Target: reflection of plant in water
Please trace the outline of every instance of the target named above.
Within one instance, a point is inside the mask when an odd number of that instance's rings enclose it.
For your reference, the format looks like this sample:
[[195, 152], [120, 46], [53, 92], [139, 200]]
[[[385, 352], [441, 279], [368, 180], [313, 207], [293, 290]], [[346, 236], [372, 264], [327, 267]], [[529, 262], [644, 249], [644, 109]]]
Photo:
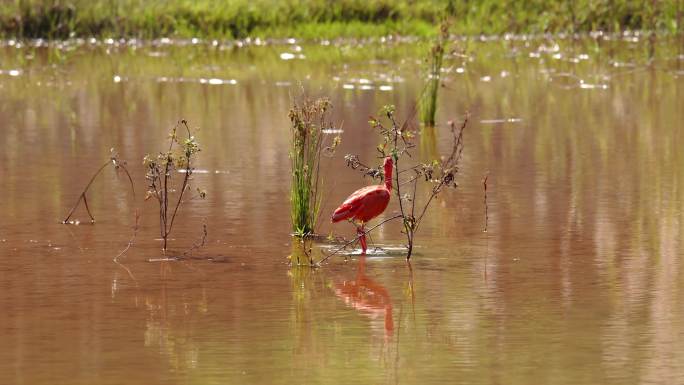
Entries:
[[[146, 199], [155, 198], [159, 205], [159, 217], [160, 235], [163, 241], [163, 249], [166, 253], [168, 237], [172, 230], [179, 209], [186, 191], [190, 190], [190, 181], [194, 170], [193, 161], [197, 153], [201, 150], [186, 121], [182, 120], [178, 125], [174, 126], [169, 135], [169, 144], [166, 152], [161, 152], [155, 157], [146, 154], [143, 163], [147, 167], [146, 178], [148, 182], [148, 188]], [[176, 171], [183, 172], [183, 178], [177, 192], [174, 186], [174, 175]], [[183, 127], [187, 133], [187, 138], [180, 140], [178, 133], [179, 125]], [[198, 188], [197, 196], [205, 199], [206, 193]], [[179, 195], [174, 199], [171, 195], [175, 192]], [[203, 231], [206, 235], [206, 225]]]
[[310, 369], [317, 366], [317, 358], [326, 357], [329, 351], [326, 346], [318, 343], [321, 339], [321, 334], [325, 334], [326, 323], [317, 318], [322, 313], [318, 300], [327, 296], [326, 282], [321, 270], [311, 269], [292, 268], [287, 273], [290, 279], [292, 295], [292, 303], [290, 315], [291, 332], [293, 345], [292, 352], [294, 356], [293, 363], [298, 369]]
[[178, 296], [168, 293], [166, 276], [171, 272], [171, 265], [163, 264], [161, 272], [161, 288], [158, 295], [154, 294], [145, 297], [145, 306], [148, 313], [144, 337], [144, 343], [146, 347], [157, 347], [161, 353], [168, 358], [170, 365], [177, 369], [195, 368], [198, 364], [200, 345], [196, 337], [195, 329], [190, 321], [200, 315], [208, 314], [208, 306], [207, 295], [203, 287], [200, 294], [197, 290], [184, 291], [184, 295]]
[[[410, 163], [405, 169], [399, 166], [411, 158], [410, 150], [415, 147], [413, 141], [415, 137], [414, 133], [407, 129], [407, 122], [400, 126], [395, 118], [395, 106], [384, 106], [383, 111], [390, 125], [383, 124], [379, 119], [371, 118], [370, 125], [380, 133], [383, 142], [376, 149], [383, 159], [390, 155], [394, 160], [395, 193], [398, 200], [400, 213], [367, 230], [323, 259], [319, 263], [326, 260], [378, 226], [388, 221], [401, 218], [407, 240], [407, 260], [412, 256], [415, 234], [423, 220], [428, 208], [436, 196], [446, 187], [458, 187], [455, 178], [458, 172], [463, 150], [463, 133], [468, 121], [467, 115], [461, 125], [457, 126], [453, 121], [448, 122], [453, 139], [451, 151], [448, 155], [430, 163]], [[345, 156], [348, 166], [374, 178], [384, 178], [381, 168], [372, 168], [362, 163], [357, 155], [350, 154]], [[421, 180], [431, 188], [426, 201], [421, 207], [416, 205], [416, 197]], [[402, 186], [408, 185], [408, 191], [403, 190]]]
[[437, 131], [435, 127], [426, 125], [421, 128], [420, 135], [420, 152], [422, 156], [422, 161], [428, 163], [439, 159], [439, 155], [437, 145]]
[[333, 151], [340, 141], [339, 137], [335, 137], [330, 146], [324, 148], [324, 129], [332, 127], [327, 116], [332, 106], [327, 98], [318, 99], [313, 101], [305, 98], [300, 104], [295, 103], [288, 114], [291, 121], [291, 150], [290, 154], [292, 171], [291, 204], [291, 212], [293, 231], [300, 238], [314, 233], [322, 197], [320, 189], [320, 161], [323, 151]]
[[313, 259], [312, 251], [313, 251], [311, 246], [313, 242], [312, 238], [308, 236], [302, 236], [296, 238], [296, 242], [293, 242], [292, 247], [292, 253], [289, 258], [291, 263], [298, 266], [307, 265], [312, 266], [316, 265]]

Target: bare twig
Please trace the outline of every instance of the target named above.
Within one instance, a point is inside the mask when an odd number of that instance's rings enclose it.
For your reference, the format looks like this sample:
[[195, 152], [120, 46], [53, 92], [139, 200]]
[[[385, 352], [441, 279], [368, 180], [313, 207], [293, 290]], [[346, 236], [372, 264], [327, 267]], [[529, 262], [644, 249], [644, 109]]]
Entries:
[[432, 189], [431, 194], [421, 213], [416, 220], [416, 229], [418, 228], [430, 204], [434, 198], [441, 190], [443, 186], [454, 183], [455, 173], [458, 172], [458, 164], [461, 160], [463, 149], [463, 133], [466, 126], [467, 126], [469, 115], [467, 114], [460, 128], [456, 132], [454, 121], [449, 121], [454, 137], [454, 144], [449, 158], [440, 164], [441, 172], [441, 176], [437, 185]]
[[483, 190], [484, 215], [484, 226], [483, 231], [486, 241], [486, 246], [484, 262], [484, 272], [483, 272], [485, 281], [487, 278], [487, 261], [489, 250], [489, 237], [487, 233], [488, 231], [488, 209], [487, 190], [488, 174], [485, 175], [482, 180]]
[[95, 219], [91, 212], [88, 204], [86, 195], [90, 187], [96, 179], [108, 165], [112, 165], [116, 170], [123, 169], [129, 181], [133, 197], [135, 201], [135, 189], [132, 178], [126, 166], [126, 162], [120, 159], [117, 152], [112, 148], [110, 151], [111, 154], [109, 159], [103, 164], [99, 168], [93, 175], [79, 196], [79, 198], [66, 217], [62, 222], [64, 224], [69, 224], [70, 219], [82, 200], [84, 205], [84, 206], [91, 220], [91, 224], [95, 222]]
[[87, 204], [86, 194], [88, 190], [98, 175], [109, 165], [113, 163], [113, 158], [110, 158], [95, 172], [86, 186], [80, 195], [77, 201], [70, 211], [66, 217], [62, 222], [64, 224], [69, 224], [69, 220], [79, 205], [82, 200], [87, 212], [91, 220], [91, 224], [95, 222], [95, 219], [92, 214]]
[[138, 231], [139, 227], [139, 220], [140, 216], [137, 207], [135, 210], [135, 222], [132, 235], [124, 249], [119, 252], [113, 259], [113, 262], [123, 268], [136, 283], [137, 286], [137, 280], [130, 269], [119, 261], [119, 258], [123, 256], [133, 245], [137, 236]]
[[484, 218], [484, 223], [483, 232], [487, 233], [488, 229], [488, 208], [487, 191], [487, 187], [488, 175], [485, 175], [482, 180], [483, 190]]
[[202, 227], [203, 229], [201, 238], [193, 244], [191, 248], [187, 250], [182, 254], [181, 258], [185, 258], [191, 254], [194, 251], [204, 246], [206, 241], [207, 235], [208, 235], [207, 226], [206, 222], [204, 222]]

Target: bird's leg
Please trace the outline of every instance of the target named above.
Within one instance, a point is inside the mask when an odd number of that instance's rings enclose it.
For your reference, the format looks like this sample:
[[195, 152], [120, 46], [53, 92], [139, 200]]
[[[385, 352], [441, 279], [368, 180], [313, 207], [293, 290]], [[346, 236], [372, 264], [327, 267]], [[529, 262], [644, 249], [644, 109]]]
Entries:
[[357, 234], [359, 237], [362, 249], [362, 254], [365, 255], [367, 250], [366, 235], [364, 229], [364, 224], [365, 223], [361, 222], [361, 226], [357, 228]]

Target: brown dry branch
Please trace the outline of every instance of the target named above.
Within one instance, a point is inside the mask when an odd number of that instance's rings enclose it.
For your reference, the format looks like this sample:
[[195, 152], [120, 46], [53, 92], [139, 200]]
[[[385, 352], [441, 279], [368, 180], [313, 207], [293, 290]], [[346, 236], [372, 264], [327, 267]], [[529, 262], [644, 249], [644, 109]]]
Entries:
[[135, 217], [134, 226], [132, 231], [132, 235], [124, 249], [123, 249], [113, 258], [113, 262], [123, 268], [129, 275], [134, 281], [137, 286], [137, 280], [129, 268], [120, 262], [119, 260], [133, 245], [137, 237], [138, 232], [139, 228], [139, 224], [140, 214], [138, 208], [135, 208]]
[[202, 226], [202, 234], [201, 238], [192, 245], [191, 248], [187, 250], [183, 253], [181, 258], [187, 258], [190, 256], [192, 252], [201, 248], [205, 245], [207, 236], [208, 234], [206, 220], [205, 221]]
[[[82, 201], [87, 212], [91, 219], [92, 224], [95, 220], [89, 208], [86, 195], [90, 187], [99, 174], [108, 166], [112, 165], [116, 171], [123, 170], [128, 180], [134, 203], [136, 199], [135, 187], [131, 175], [126, 166], [126, 162], [120, 159], [118, 153], [112, 148], [110, 151], [110, 157], [93, 175], [79, 196], [79, 198], [66, 217], [62, 222], [64, 224], [73, 224], [76, 222], [70, 220], [75, 211]], [[130, 277], [135, 281], [135, 278], [130, 270], [119, 262], [119, 258], [123, 256], [128, 251], [135, 241], [139, 227], [139, 220], [140, 216], [139, 209], [136, 207], [134, 211], [134, 222], [133, 233], [126, 246], [113, 258], [113, 262], [119, 265], [126, 270]]]
[[483, 189], [483, 193], [484, 215], [484, 223], [483, 232], [487, 233], [488, 229], [488, 204], [487, 189], [488, 175], [485, 175], [482, 180]]
[[118, 153], [112, 148], [110, 151], [110, 158], [105, 163], [101, 165], [91, 178], [81, 193], [78, 199], [61, 224], [74, 224], [78, 222], [69, 221], [82, 201], [92, 223], [96, 221], [91, 212], [87, 202], [87, 193], [90, 187], [98, 176], [100, 175], [107, 166], [112, 165], [116, 170], [123, 169], [130, 183], [132, 194], [135, 199], [135, 191], [131, 175], [126, 167], [126, 162], [120, 159]]

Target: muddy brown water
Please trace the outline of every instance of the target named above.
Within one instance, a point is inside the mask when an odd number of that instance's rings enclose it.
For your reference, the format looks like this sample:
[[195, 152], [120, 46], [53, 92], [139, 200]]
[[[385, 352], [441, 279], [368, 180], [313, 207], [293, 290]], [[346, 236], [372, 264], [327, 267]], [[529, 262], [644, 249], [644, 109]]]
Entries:
[[[336, 157], [326, 158], [321, 233], [353, 236], [350, 224], [329, 225], [328, 214], [351, 191], [371, 181], [345, 166], [342, 155], [353, 152], [374, 163], [378, 138], [368, 127], [368, 117], [390, 102], [404, 118], [421, 88], [420, 55], [426, 50], [420, 43], [245, 46], [179, 45], [121, 45], [114, 41], [41, 47], [4, 41], [0, 50], [0, 384], [183, 384], [396, 383], [531, 384], [684, 384], [684, 282], [682, 267], [684, 147], [684, 60], [674, 41], [659, 42], [656, 60], [648, 67], [646, 43], [630, 37], [611, 41], [543, 39], [459, 43], [467, 54], [455, 56], [445, 70], [436, 133], [419, 136], [414, 156], [423, 157], [449, 149], [446, 121], [471, 113], [458, 189], [440, 194], [419, 233], [411, 269], [397, 250], [404, 241], [396, 223], [375, 231], [372, 243], [386, 250], [367, 258], [337, 256], [320, 269], [291, 268], [286, 258], [293, 253], [289, 217], [288, 107], [301, 86], [313, 95], [329, 95], [344, 133]], [[183, 261], [162, 261], [154, 202], [142, 202], [145, 186], [142, 155], [162, 150], [166, 133], [181, 117], [191, 122], [202, 148], [193, 183], [207, 190], [207, 199], [190, 201], [183, 208], [170, 240], [171, 255], [180, 255], [200, 238], [203, 222], [209, 231], [205, 246]], [[112, 147], [126, 160], [136, 182], [137, 200], [132, 199], [123, 175], [108, 169], [93, 185], [88, 198], [97, 224], [59, 225], [94, 170], [107, 158]], [[141, 228], [133, 247], [115, 264], [111, 259], [124, 248], [131, 234], [134, 207], [142, 207]], [[488, 232], [482, 232], [484, 213], [481, 177], [488, 176]], [[393, 201], [385, 217], [398, 210]], [[75, 217], [87, 223], [82, 208]]]

